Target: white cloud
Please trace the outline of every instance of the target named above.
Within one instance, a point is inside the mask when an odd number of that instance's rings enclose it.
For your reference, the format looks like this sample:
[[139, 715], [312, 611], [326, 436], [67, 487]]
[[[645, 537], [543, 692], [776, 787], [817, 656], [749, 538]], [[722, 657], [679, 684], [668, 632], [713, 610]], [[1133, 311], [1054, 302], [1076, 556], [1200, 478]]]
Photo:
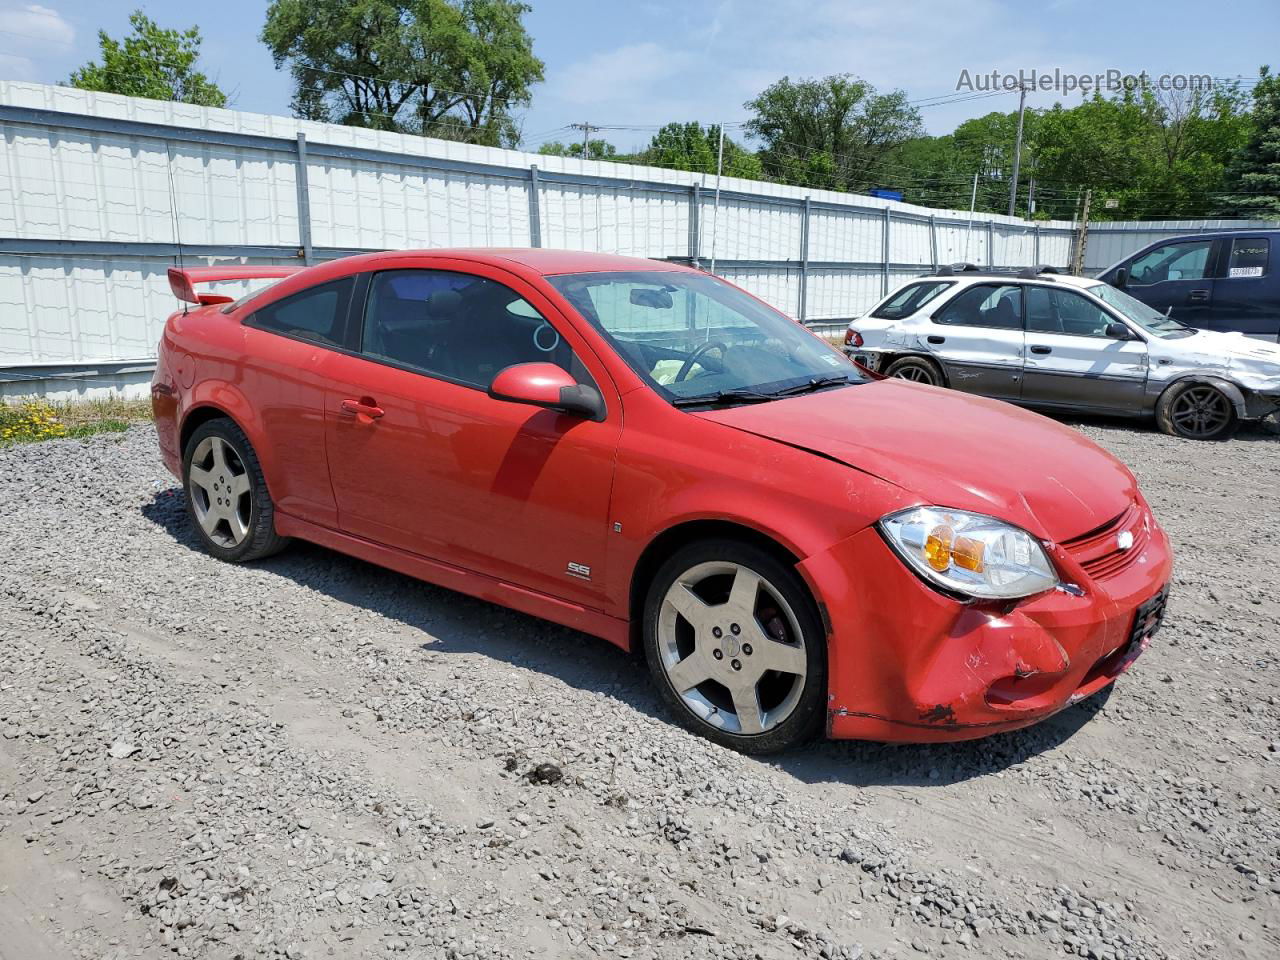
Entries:
[[0, 31], [6, 36], [26, 43], [11, 45], [17, 47], [35, 43], [45, 46], [70, 46], [75, 38], [74, 27], [56, 10], [36, 4], [30, 4], [19, 7], [0, 8]]
[[655, 95], [658, 87], [673, 80], [695, 60], [694, 56], [686, 51], [666, 49], [653, 42], [641, 42], [598, 53], [553, 73], [548, 83], [548, 92], [564, 103], [582, 105], [604, 104], [621, 98], [637, 99]]
[[0, 8], [0, 76], [24, 79], [34, 78], [38, 72], [33, 58], [63, 54], [72, 47], [75, 37], [74, 27], [56, 10], [35, 3], [23, 6]]

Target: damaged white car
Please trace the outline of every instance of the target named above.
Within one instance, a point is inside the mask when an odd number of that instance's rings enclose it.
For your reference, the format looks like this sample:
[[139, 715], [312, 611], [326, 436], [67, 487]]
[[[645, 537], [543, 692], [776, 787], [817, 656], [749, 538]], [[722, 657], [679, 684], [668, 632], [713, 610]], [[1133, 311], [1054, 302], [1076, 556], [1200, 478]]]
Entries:
[[845, 337], [845, 352], [859, 363], [885, 375], [973, 393], [1035, 407], [1114, 415], [1154, 416], [1162, 431], [1181, 437], [1209, 440], [1227, 437], [1241, 421], [1262, 418], [1280, 409], [1280, 345], [1250, 339], [1241, 334], [1204, 331], [1183, 325], [1104, 282], [1054, 273], [1050, 268], [1029, 268], [1017, 273], [985, 272], [966, 267], [942, 271], [904, 284], [850, 324]]

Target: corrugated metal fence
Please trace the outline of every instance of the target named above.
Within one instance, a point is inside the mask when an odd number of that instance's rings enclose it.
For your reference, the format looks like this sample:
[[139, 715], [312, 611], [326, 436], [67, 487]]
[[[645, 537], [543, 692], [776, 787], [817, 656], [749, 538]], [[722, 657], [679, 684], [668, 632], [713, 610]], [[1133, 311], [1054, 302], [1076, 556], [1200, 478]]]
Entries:
[[[1070, 221], [1032, 223], [1014, 218], [930, 209], [868, 197], [724, 178], [717, 207], [714, 175], [546, 156], [276, 117], [86, 92], [60, 87], [0, 81], [0, 387], [12, 394], [19, 382], [43, 390], [49, 380], [119, 384], [144, 381], [163, 319], [175, 307], [164, 273], [181, 252], [187, 262], [310, 263], [370, 250], [470, 246], [541, 246], [688, 260], [716, 271], [792, 315], [811, 321], [852, 317], [897, 283], [937, 264], [965, 260], [991, 266], [1068, 265], [1075, 231]], [[1089, 242], [1089, 265], [1104, 266], [1094, 255], [1104, 245]]]

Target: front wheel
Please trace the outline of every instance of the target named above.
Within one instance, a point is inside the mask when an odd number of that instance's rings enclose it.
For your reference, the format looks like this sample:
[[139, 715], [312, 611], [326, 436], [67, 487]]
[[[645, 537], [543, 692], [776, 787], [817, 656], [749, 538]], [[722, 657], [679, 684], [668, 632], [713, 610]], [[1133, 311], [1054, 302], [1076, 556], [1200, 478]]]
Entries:
[[650, 587], [643, 615], [644, 647], [651, 673], [664, 701], [686, 726], [711, 740], [744, 753], [761, 754], [786, 749], [811, 738], [821, 726], [827, 690], [826, 640], [815, 605], [797, 572], [761, 548], [729, 539], [692, 544], [679, 550], [662, 566]]
[[279, 551], [288, 541], [277, 534], [274, 528], [274, 509], [258, 458], [243, 431], [230, 419], [217, 418], [200, 425], [193, 433], [184, 449], [183, 474], [188, 514], [206, 550], [219, 559], [239, 563], [259, 559]]
[[1197, 440], [1218, 440], [1228, 437], [1236, 426], [1236, 413], [1231, 401], [1219, 388], [1207, 383], [1192, 381], [1174, 385], [1167, 389], [1158, 402], [1156, 411], [1158, 427], [1167, 434]]

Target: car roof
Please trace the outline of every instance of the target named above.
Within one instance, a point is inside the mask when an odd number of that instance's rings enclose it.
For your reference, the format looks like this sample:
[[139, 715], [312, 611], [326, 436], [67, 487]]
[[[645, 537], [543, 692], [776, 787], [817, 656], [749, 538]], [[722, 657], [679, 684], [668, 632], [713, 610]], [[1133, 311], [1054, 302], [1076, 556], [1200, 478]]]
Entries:
[[536, 273], [547, 276], [565, 274], [595, 272], [628, 271], [699, 272], [676, 263], [639, 257], [579, 251], [538, 248], [508, 248], [477, 247], [473, 248], [439, 248], [415, 250], [396, 250], [362, 255], [357, 258], [346, 258], [347, 262], [357, 259], [373, 264], [385, 259], [420, 258], [425, 261], [437, 259], [459, 259], [496, 266], [520, 265]]
[[1008, 273], [1004, 272], [967, 271], [949, 275], [945, 274], [930, 274], [922, 276], [910, 282], [934, 280], [957, 282], [972, 284], [984, 283], [989, 284], [1015, 284], [1038, 283], [1048, 286], [1061, 285], [1085, 289], [1100, 285], [1103, 282], [1093, 278], [1057, 273], [1042, 273], [1035, 276], [1022, 276], [1015, 272]]

